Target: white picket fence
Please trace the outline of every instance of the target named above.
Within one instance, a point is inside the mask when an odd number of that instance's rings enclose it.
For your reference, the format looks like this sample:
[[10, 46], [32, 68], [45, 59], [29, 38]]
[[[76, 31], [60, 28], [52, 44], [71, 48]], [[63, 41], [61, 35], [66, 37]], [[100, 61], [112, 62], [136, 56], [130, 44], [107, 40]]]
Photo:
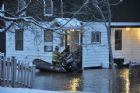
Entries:
[[27, 63], [20, 61], [16, 60], [14, 57], [10, 58], [7, 58], [7, 60], [4, 56], [0, 56], [0, 84], [1, 86], [14, 87], [20, 87], [31, 88], [33, 84], [34, 74], [35, 68], [34, 66], [30, 66], [29, 63]]

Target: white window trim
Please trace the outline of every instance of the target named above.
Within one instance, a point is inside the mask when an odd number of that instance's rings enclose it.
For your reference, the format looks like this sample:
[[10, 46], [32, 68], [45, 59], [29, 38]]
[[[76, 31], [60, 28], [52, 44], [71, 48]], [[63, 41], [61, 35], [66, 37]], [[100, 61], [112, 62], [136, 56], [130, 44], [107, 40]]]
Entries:
[[47, 1], [43, 0], [44, 4], [44, 16], [52, 16], [53, 14], [53, 1], [51, 0], [51, 13], [50, 14], [46, 14], [46, 2]]
[[[93, 33], [92, 31], [91, 38], [91, 43], [96, 44], [101, 44], [101, 32], [99, 31], [94, 31]], [[94, 33], [100, 33], [99, 36], [100, 34], [100, 38], [99, 43], [96, 39], [96, 41], [92, 41], [92, 34]]]
[[[45, 33], [48, 31], [44, 30], [44, 52], [53, 52], [53, 32], [52, 33], [52, 42], [48, 41], [50, 42], [46, 42], [45, 39]], [[45, 46], [47, 46], [52, 47], [52, 50], [48, 51], [49, 50], [45, 50]]]

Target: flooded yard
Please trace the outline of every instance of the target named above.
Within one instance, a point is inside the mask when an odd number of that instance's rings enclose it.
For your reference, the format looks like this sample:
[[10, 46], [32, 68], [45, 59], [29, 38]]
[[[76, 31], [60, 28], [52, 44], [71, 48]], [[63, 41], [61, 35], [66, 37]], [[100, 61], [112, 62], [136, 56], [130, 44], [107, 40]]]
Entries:
[[117, 70], [117, 92], [115, 93], [140, 93], [140, 68], [132, 68], [130, 69], [121, 69]]
[[[87, 92], [104, 93], [109, 93], [110, 89], [110, 78], [111, 80], [110, 73], [110, 69], [94, 69], [90, 70], [84, 70], [83, 73], [76, 74], [70, 73], [55, 73], [41, 72], [37, 71], [35, 75], [36, 76], [34, 82], [33, 88], [38, 89], [48, 90], [63, 91], [71, 91], [73, 92], [78, 91]], [[117, 69], [117, 86], [116, 88], [117, 92], [115, 93], [140, 93], [140, 69]]]

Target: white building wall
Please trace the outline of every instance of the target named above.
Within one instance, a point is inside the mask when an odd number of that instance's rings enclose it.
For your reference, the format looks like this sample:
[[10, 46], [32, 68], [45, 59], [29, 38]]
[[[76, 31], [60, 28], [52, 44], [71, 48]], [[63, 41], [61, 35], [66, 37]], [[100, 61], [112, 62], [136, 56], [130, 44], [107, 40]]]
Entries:
[[[108, 68], [109, 66], [109, 53], [108, 46], [106, 29], [103, 23], [94, 23], [88, 22], [90, 23], [84, 23], [83, 28], [83, 53], [82, 58], [83, 64], [83, 68], [86, 67], [92, 67], [101, 66], [104, 68]], [[6, 34], [6, 57], [9, 57], [14, 56], [19, 60], [25, 61], [27, 62], [31, 62], [31, 64], [33, 60], [39, 58], [51, 63], [52, 61], [52, 52], [44, 52], [44, 30], [32, 24], [28, 24], [25, 29], [24, 32], [24, 50], [22, 51], [16, 51], [15, 48], [15, 34], [14, 32], [17, 27], [15, 26], [12, 27]], [[101, 33], [101, 44], [91, 44], [91, 32], [93, 31], [100, 31]], [[53, 48], [54, 50], [55, 46], [59, 46], [60, 44], [60, 38], [59, 33], [55, 33], [54, 31], [53, 36]], [[65, 48], [61, 47], [63, 48], [60, 48], [60, 52], [61, 51]], [[60, 31], [55, 31], [58, 32]]]
[[[83, 54], [82, 58], [83, 62], [83, 68], [87, 67], [91, 67], [102, 66], [104, 68], [108, 68], [109, 66], [109, 51], [108, 47], [107, 34], [105, 25], [102, 23], [97, 23], [87, 22], [89, 23], [84, 23], [83, 28]], [[94, 31], [100, 31], [101, 33], [101, 44], [97, 44], [91, 43], [91, 32]]]
[[[23, 51], [21, 51], [15, 50], [15, 33], [14, 33], [16, 28], [18, 27], [14, 26], [6, 33], [6, 57], [9, 57], [14, 56], [19, 60], [25, 61], [28, 62], [32, 62], [33, 60], [38, 58], [46, 61], [51, 63], [52, 61], [52, 52], [44, 52], [44, 29], [39, 28], [39, 27], [32, 24], [27, 24], [29, 25], [25, 28], [24, 32]], [[54, 31], [54, 36], [53, 45], [55, 46], [60, 43], [60, 42], [56, 33]]]
[[[113, 58], [124, 58], [124, 61], [127, 63], [131, 61], [132, 62], [140, 62], [140, 56], [139, 58], [140, 54], [140, 28], [130, 28], [129, 32], [128, 30], [127, 32], [126, 28], [112, 28], [111, 31], [111, 41], [113, 53]], [[116, 30], [118, 29], [122, 29], [122, 50], [115, 50], [115, 30]]]

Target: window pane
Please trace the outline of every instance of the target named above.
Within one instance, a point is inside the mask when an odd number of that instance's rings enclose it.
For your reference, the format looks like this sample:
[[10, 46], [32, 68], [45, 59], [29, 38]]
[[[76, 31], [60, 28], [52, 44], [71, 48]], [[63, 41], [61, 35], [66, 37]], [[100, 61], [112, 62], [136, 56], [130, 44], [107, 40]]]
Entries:
[[23, 40], [23, 30], [17, 30], [16, 33], [16, 40]]
[[53, 35], [52, 31], [46, 31], [44, 32], [45, 36], [44, 38], [45, 40], [43, 41], [48, 42], [52, 42], [53, 40]]
[[101, 35], [100, 37], [101, 33], [100, 32], [96, 32], [96, 42], [101, 42]]
[[18, 50], [23, 50], [23, 29], [19, 29], [15, 31], [15, 49]]
[[60, 46], [63, 47], [64, 45], [65, 40], [64, 42], [65, 39], [65, 35], [64, 34], [60, 36], [61, 41]]
[[53, 32], [49, 30], [48, 31], [44, 31], [44, 51], [47, 52], [52, 52], [53, 50]]
[[115, 33], [115, 50], [122, 50], [122, 30], [116, 30]]
[[95, 32], [92, 32], [91, 42], [95, 42]]
[[53, 12], [53, 1], [51, 0], [45, 0], [44, 5], [44, 15], [47, 16], [52, 16]]
[[21, 40], [17, 40], [16, 43], [16, 50], [23, 50], [23, 41]]
[[101, 43], [101, 32], [92, 32], [91, 41], [92, 42], [97, 43], [95, 42]]
[[49, 46], [50, 45], [46, 46], [48, 45], [44, 46], [44, 51], [47, 52], [52, 52], [53, 51], [53, 47], [51, 45]]

